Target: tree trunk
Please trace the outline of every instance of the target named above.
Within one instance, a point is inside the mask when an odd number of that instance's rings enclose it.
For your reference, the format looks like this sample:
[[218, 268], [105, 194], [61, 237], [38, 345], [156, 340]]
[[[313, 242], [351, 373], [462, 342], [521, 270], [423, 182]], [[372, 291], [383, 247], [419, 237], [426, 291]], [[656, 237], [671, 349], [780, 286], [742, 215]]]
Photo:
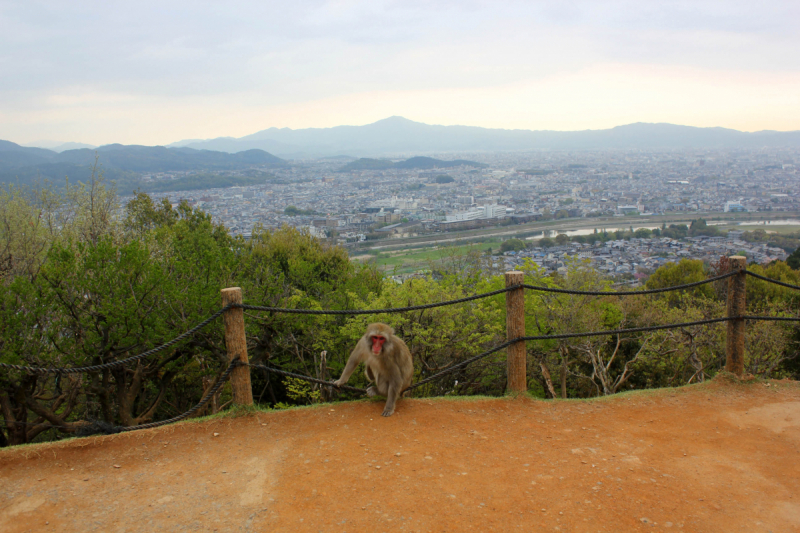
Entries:
[[6, 440], [7, 445], [15, 445], [27, 443], [26, 436], [25, 425], [26, 421], [20, 419], [28, 413], [24, 408], [20, 410], [18, 404], [14, 400], [13, 394], [2, 393], [0, 396], [0, 411], [2, 411], [8, 437]]
[[546, 389], [549, 394], [549, 398], [556, 398], [556, 394], [549, 370], [545, 364], [543, 360], [539, 362], [546, 386]]

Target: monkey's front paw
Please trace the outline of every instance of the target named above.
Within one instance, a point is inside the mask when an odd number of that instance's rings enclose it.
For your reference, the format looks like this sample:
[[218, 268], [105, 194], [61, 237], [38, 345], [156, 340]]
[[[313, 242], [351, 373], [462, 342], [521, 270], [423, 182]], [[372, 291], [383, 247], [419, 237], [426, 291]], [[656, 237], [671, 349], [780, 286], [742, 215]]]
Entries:
[[394, 410], [385, 409], [382, 414], [382, 416], [387, 417], [391, 416], [393, 414]]
[[373, 387], [369, 387], [368, 389], [367, 387], [366, 393], [368, 397], [373, 397], [377, 395], [377, 392], [375, 388]]
[[342, 384], [341, 380], [337, 380], [333, 382], [333, 386], [337, 387], [335, 388], [340, 388], [343, 383]]

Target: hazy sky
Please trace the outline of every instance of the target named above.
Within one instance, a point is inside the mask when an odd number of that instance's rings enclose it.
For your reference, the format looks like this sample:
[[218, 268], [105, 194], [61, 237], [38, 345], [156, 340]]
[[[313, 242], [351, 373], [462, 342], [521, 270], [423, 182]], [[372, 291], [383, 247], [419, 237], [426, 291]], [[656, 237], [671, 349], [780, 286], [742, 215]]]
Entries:
[[800, 0], [584, 1], [322, 1], [72, 1], [0, 0], [0, 139], [23, 143], [46, 139], [93, 143], [163, 144], [187, 138], [238, 137], [273, 126], [297, 128], [369, 123], [395, 114], [428, 123], [508, 128], [571, 130], [604, 128], [640, 121], [747, 129], [800, 130]]

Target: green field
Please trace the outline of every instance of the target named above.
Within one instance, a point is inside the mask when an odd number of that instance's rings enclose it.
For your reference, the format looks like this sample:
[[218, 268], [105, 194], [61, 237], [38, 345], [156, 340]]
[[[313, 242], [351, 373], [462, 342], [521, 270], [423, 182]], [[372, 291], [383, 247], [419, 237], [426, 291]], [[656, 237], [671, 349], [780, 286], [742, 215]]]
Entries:
[[387, 252], [375, 252], [360, 256], [355, 259], [366, 261], [373, 261], [381, 270], [398, 274], [415, 272], [419, 270], [430, 268], [434, 264], [450, 256], [464, 254], [470, 251], [478, 251], [482, 253], [490, 248], [496, 252], [499, 248], [501, 239], [493, 239], [486, 242], [453, 246], [435, 246]]

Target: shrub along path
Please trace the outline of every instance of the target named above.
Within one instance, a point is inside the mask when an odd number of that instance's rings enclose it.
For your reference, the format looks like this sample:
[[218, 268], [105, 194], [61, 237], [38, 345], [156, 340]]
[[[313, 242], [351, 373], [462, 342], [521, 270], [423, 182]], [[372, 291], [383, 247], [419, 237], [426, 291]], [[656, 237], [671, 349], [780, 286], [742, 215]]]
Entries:
[[6, 533], [29, 531], [388, 531], [718, 531], [779, 532], [800, 531], [800, 386], [794, 382], [731, 384], [717, 381], [692, 387], [621, 395], [600, 401], [537, 401], [525, 399], [402, 400], [394, 417], [381, 418], [382, 402], [355, 402], [186, 423], [127, 434], [0, 450], [0, 530]]

